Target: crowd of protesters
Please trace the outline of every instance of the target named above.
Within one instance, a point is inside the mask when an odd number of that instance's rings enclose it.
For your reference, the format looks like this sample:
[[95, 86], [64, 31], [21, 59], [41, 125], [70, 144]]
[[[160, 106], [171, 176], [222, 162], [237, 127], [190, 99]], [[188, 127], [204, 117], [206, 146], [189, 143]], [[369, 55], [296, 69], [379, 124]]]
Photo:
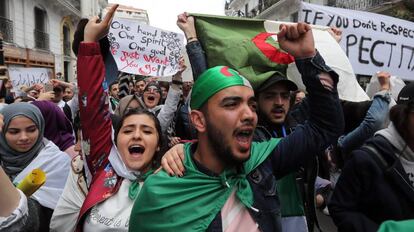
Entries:
[[[198, 40], [193, 17], [184, 13], [178, 16], [177, 24], [187, 39], [187, 49], [194, 82], [183, 81], [182, 75], [187, 66], [182, 58], [179, 70], [168, 83], [159, 78], [120, 73], [114, 82], [106, 83], [105, 56], [109, 55], [106, 35], [117, 8], [115, 4], [102, 20], [97, 17], [81, 20], [75, 33], [72, 50], [77, 56], [77, 83], [68, 83], [55, 78], [45, 85], [38, 84], [23, 88], [20, 96], [13, 95], [10, 81], [3, 83], [4, 100], [0, 108], [0, 231], [264, 231], [313, 231], [320, 228], [316, 211], [320, 211], [332, 218], [339, 231], [414, 231], [414, 168], [414, 83], [409, 83], [398, 93], [394, 93], [388, 72], [379, 72], [372, 77], [378, 79], [379, 88], [372, 93], [372, 100], [361, 102], [342, 101], [338, 96], [338, 74], [325, 63], [324, 59], [315, 48], [311, 27], [305, 23], [281, 24], [278, 36], [279, 47], [293, 56], [307, 91], [301, 90], [282, 73], [276, 73], [255, 88], [237, 70], [224, 66], [209, 67], [202, 45]], [[17, 186], [35, 169], [41, 169], [46, 175], [46, 182], [33, 193], [29, 194]], [[339, 41], [341, 36], [340, 31], [332, 29], [332, 36]]]

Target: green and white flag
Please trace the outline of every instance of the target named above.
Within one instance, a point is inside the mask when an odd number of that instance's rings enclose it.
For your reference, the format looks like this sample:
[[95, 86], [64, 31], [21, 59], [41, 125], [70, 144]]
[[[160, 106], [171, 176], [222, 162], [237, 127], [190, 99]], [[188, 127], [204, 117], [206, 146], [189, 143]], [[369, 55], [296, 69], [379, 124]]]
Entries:
[[[276, 35], [279, 31], [279, 25], [285, 22], [218, 16], [194, 14], [198, 39], [201, 43], [206, 53], [209, 67], [220, 65], [226, 65], [238, 71], [249, 80], [254, 88], [258, 87], [262, 83], [269, 77], [279, 72], [285, 75], [297, 84], [300, 89], [305, 89], [298, 71], [295, 64], [292, 56], [281, 50], [278, 44]], [[351, 101], [364, 101], [369, 99], [358, 83], [349, 60], [339, 45], [328, 32], [329, 27], [318, 26], [312, 25], [313, 33], [315, 40], [315, 45], [327, 64], [338, 73], [339, 77], [338, 90], [340, 99]]]

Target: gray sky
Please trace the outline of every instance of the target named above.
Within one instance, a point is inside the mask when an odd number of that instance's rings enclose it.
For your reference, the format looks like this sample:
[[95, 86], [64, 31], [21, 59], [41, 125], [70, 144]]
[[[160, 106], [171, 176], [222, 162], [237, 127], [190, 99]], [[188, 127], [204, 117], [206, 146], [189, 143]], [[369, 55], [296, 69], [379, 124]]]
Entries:
[[109, 0], [108, 3], [117, 3], [125, 5], [147, 10], [149, 17], [151, 27], [152, 26], [171, 31], [179, 32], [181, 33], [180, 29], [176, 25], [177, 15], [183, 12], [195, 13], [199, 13], [219, 15], [224, 15], [224, 6], [225, 0]]

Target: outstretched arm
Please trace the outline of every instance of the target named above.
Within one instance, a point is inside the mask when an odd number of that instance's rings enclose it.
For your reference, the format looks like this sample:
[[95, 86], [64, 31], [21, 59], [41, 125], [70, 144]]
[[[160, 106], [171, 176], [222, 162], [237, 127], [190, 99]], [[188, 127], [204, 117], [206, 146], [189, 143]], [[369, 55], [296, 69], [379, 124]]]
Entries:
[[82, 151], [92, 176], [96, 174], [96, 172], [104, 168], [108, 162], [108, 157], [112, 144], [111, 138], [112, 126], [109, 110], [108, 98], [107, 94], [104, 90], [104, 84], [105, 68], [104, 64], [97, 41], [107, 34], [115, 11], [118, 5], [114, 5], [109, 11], [104, 19], [99, 23], [97, 15], [91, 19], [86, 26], [84, 32], [85, 41], [80, 44], [77, 63], [78, 75], [79, 97], [79, 104], [82, 129]]
[[390, 96], [388, 92], [383, 92], [375, 95], [372, 103], [364, 119], [359, 126], [352, 131], [348, 134], [338, 139], [338, 145], [341, 150], [342, 154], [346, 156], [352, 151], [362, 146], [365, 141], [374, 135], [375, 132], [381, 129], [385, 126], [385, 121], [387, 117], [388, 113], [389, 106], [390, 100]]
[[336, 87], [338, 80], [337, 74], [325, 64], [323, 59], [315, 49], [313, 36], [310, 26], [304, 23], [287, 25], [281, 24], [278, 40], [282, 49], [294, 56], [299, 71], [302, 75], [302, 79], [308, 91], [309, 115], [309, 120], [303, 125], [297, 126], [294, 132], [284, 139], [281, 140], [271, 157], [275, 175], [279, 178], [299, 168], [304, 162], [307, 156], [317, 154], [337, 139], [338, 136], [342, 133], [344, 122], [341, 108]]
[[183, 13], [179, 15], [178, 14], [177, 25], [184, 33], [186, 37], [187, 41], [186, 49], [188, 54], [191, 65], [193, 76], [194, 81], [198, 80], [197, 79], [208, 67], [206, 58], [205, 53], [200, 43], [197, 38], [197, 35], [194, 23], [194, 17], [190, 16], [186, 13]]

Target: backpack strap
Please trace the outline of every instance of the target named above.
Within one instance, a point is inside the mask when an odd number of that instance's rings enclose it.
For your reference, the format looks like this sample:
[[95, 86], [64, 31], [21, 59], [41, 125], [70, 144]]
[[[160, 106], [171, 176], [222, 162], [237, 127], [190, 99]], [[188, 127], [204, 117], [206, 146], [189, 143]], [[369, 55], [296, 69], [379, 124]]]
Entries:
[[381, 169], [386, 170], [390, 168], [390, 167], [386, 161], [375, 147], [369, 144], [365, 144], [363, 147], [370, 151], [370, 153], [376, 162], [381, 168]]

